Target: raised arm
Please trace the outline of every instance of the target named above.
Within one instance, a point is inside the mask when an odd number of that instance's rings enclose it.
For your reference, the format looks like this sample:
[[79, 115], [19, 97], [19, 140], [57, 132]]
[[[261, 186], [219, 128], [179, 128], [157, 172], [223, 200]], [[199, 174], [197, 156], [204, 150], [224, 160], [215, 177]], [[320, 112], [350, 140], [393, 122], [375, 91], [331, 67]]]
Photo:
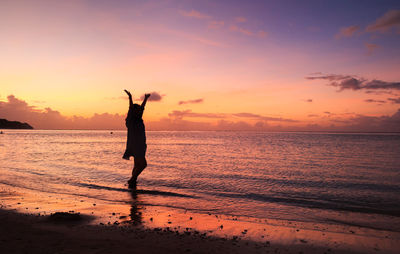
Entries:
[[144, 108], [148, 99], [149, 98], [151, 94], [145, 94], [144, 100], [143, 101], [141, 105], [142, 108]]
[[129, 103], [130, 107], [133, 105], [132, 96], [130, 92], [126, 90], [124, 90], [127, 94], [129, 98]]

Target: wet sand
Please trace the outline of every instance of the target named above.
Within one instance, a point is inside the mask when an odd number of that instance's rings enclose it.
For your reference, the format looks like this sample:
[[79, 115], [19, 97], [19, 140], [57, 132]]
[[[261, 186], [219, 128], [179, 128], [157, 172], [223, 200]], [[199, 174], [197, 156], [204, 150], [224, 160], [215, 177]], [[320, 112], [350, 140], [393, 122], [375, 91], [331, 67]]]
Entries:
[[[306, 246], [299, 248], [295, 246], [284, 246], [272, 245], [268, 242], [263, 243], [241, 240], [229, 240], [224, 238], [210, 237], [199, 234], [187, 233], [179, 233], [164, 229], [146, 229], [139, 227], [110, 225], [96, 226], [87, 224], [88, 217], [79, 223], [68, 221], [59, 222], [50, 220], [48, 216], [21, 214], [8, 210], [0, 210], [0, 248], [3, 253], [325, 253], [322, 249]], [[334, 251], [325, 250], [329, 253], [338, 253]]]
[[[226, 215], [197, 213], [165, 207], [142, 204], [138, 196], [128, 204], [102, 202], [82, 197], [78, 198], [60, 194], [49, 196], [30, 191], [14, 189], [14, 191], [0, 191], [0, 249], [2, 253], [131, 253], [288, 253], [397, 253], [397, 249], [400, 244], [400, 233], [372, 228], [360, 227], [356, 225], [316, 223], [242, 217]], [[69, 212], [80, 215], [81, 220], [53, 220], [51, 215], [58, 212]]]

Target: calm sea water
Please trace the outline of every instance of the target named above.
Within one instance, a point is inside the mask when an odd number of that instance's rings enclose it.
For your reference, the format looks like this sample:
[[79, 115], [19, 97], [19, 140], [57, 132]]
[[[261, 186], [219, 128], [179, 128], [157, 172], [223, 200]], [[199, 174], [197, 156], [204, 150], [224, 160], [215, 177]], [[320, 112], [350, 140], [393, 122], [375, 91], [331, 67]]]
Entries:
[[[143, 204], [188, 210], [192, 212], [244, 216], [266, 219], [270, 218], [294, 221], [304, 221], [346, 224], [396, 231], [400, 231], [400, 134], [354, 134], [286, 133], [224, 132], [147, 132], [148, 150], [147, 156], [148, 167], [139, 178], [138, 187], [143, 195]], [[126, 161], [121, 158], [124, 151], [126, 136], [126, 131], [73, 131], [27, 131], [7, 130], [0, 137], [0, 184], [9, 188], [19, 188], [51, 195], [64, 194], [95, 199], [105, 202], [126, 202], [130, 198], [124, 185], [130, 177], [133, 161]]]

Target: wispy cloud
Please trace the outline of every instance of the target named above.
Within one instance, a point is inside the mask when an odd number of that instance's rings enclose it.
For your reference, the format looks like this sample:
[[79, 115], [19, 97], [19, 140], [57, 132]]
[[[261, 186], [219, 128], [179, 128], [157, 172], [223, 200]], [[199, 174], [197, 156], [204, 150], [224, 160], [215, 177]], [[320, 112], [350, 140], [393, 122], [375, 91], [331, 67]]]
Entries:
[[229, 114], [227, 113], [199, 113], [193, 112], [190, 110], [186, 110], [178, 111], [180, 110], [175, 110], [168, 114], [169, 117], [173, 118], [177, 118], [181, 119], [185, 117], [192, 118], [219, 118], [221, 119], [234, 117], [246, 119], [263, 121], [282, 122], [299, 122], [296, 120], [279, 117], [274, 117], [264, 116], [257, 114], [245, 112]]
[[385, 32], [389, 31], [393, 28], [397, 28], [399, 32], [400, 30], [400, 10], [391, 10], [387, 12], [383, 15], [383, 16], [379, 18], [374, 22], [367, 26], [366, 31], [369, 32]]
[[367, 99], [365, 100], [364, 101], [368, 103], [375, 103], [382, 104], [389, 103], [389, 102], [393, 104], [400, 104], [400, 97], [396, 98], [395, 98], [390, 97], [389, 99], [388, 97], [386, 101], [384, 100]]
[[343, 37], [350, 37], [356, 34], [356, 32], [360, 30], [360, 27], [356, 25], [351, 26], [345, 27], [344, 27], [340, 29], [340, 30], [335, 36], [335, 38], [339, 39]]
[[259, 30], [258, 32], [254, 32], [252, 31], [236, 25], [231, 25], [230, 28], [230, 30], [234, 32], [238, 32], [244, 35], [249, 36], [257, 36], [261, 38], [263, 38], [267, 36], [269, 34], [263, 30]]
[[268, 35], [268, 33], [263, 30], [259, 30], [257, 33], [257, 36], [261, 38], [267, 37]]
[[204, 99], [200, 98], [201, 99], [188, 100], [184, 101], [180, 101], [179, 100], [178, 105], [190, 104], [194, 104], [203, 103]]
[[261, 116], [257, 114], [242, 112], [243, 113], [238, 113], [232, 114], [237, 117], [252, 118], [260, 118]]
[[194, 18], [199, 19], [208, 19], [212, 18], [208, 15], [207, 14], [201, 13], [197, 11], [192, 9], [191, 11], [181, 10], [180, 9], [180, 14], [186, 17]]
[[227, 47], [227, 45], [220, 42], [209, 39], [201, 36], [197, 34], [193, 34], [187, 33], [181, 31], [170, 29], [163, 29], [162, 32], [166, 33], [183, 38], [188, 40], [195, 41], [208, 46], [221, 47]]
[[254, 33], [251, 31], [247, 29], [240, 27], [236, 25], [231, 25], [230, 28], [231, 31], [239, 32], [245, 35], [250, 36], [254, 36]]
[[196, 118], [224, 118], [228, 116], [226, 114], [212, 113], [197, 113], [193, 112], [190, 110], [186, 110], [178, 111], [180, 110], [175, 110], [168, 114], [168, 116], [172, 118], [176, 118], [181, 119], [185, 117]]
[[375, 90], [369, 90], [365, 91], [366, 94], [370, 94], [379, 95], [386, 94], [393, 95], [393, 91], [388, 90], [390, 91], [381, 90], [379, 91]]
[[400, 97], [396, 98], [387, 98], [389, 102], [390, 101], [392, 103], [396, 104], [400, 104]]
[[296, 120], [283, 118], [279, 117], [272, 117], [264, 116], [257, 114], [250, 113], [244, 112], [240, 113], [238, 113], [232, 114], [232, 116], [244, 118], [251, 118], [266, 121], [286, 122], [297, 122]]
[[214, 18], [211, 16], [192, 9], [191, 11], [181, 10], [179, 12], [182, 16], [186, 17], [199, 19], [207, 21], [208, 28], [213, 29], [219, 29], [226, 26], [231, 31], [237, 32], [247, 36], [255, 36], [260, 38], [264, 38], [267, 37], [268, 33], [266, 31], [262, 30], [255, 31], [236, 25], [238, 24], [247, 22], [247, 19], [244, 17], [236, 17], [234, 20], [233, 24], [229, 26], [229, 23], [233, 23], [232, 22], [228, 22], [218, 19]]
[[191, 40], [197, 41], [205, 45], [217, 47], [226, 47], [226, 45], [219, 42], [204, 38], [196, 36], [188, 36], [188, 38], [193, 39]]
[[390, 89], [400, 90], [400, 82], [389, 82], [378, 80], [374, 80], [366, 82], [365, 82], [363, 86], [361, 86], [361, 89], [387, 89], [392, 90]]
[[244, 23], [248, 20], [244, 17], [240, 16], [241, 17], [236, 17], [235, 20], [235, 22], [240, 23]]
[[400, 90], [400, 82], [388, 82], [380, 80], [368, 80], [364, 78], [359, 78], [355, 76], [347, 75], [340, 75], [332, 74], [330, 75], [314, 76], [306, 77], [306, 79], [313, 80], [327, 80], [331, 82], [327, 85], [333, 86], [339, 88], [338, 92], [345, 90], [355, 90], [353, 91], [360, 90]]
[[365, 43], [365, 46], [368, 52], [368, 55], [372, 55], [372, 54], [375, 50], [379, 48], [380, 47], [376, 44], [369, 43]]
[[212, 20], [214, 21], [211, 21], [208, 23], [208, 27], [212, 29], [218, 29], [223, 27], [225, 23], [224, 21], [220, 21]]
[[364, 100], [365, 102], [370, 103], [374, 103], [383, 104], [387, 102], [383, 100], [368, 99]]

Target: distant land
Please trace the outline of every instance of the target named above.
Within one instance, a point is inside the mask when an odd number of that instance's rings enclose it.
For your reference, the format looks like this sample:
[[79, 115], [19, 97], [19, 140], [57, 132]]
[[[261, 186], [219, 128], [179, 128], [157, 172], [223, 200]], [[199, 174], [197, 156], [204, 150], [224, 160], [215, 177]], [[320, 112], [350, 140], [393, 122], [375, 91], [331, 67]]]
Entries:
[[16, 121], [9, 121], [5, 119], [0, 119], [0, 129], [33, 129], [33, 127], [27, 123], [23, 123]]

